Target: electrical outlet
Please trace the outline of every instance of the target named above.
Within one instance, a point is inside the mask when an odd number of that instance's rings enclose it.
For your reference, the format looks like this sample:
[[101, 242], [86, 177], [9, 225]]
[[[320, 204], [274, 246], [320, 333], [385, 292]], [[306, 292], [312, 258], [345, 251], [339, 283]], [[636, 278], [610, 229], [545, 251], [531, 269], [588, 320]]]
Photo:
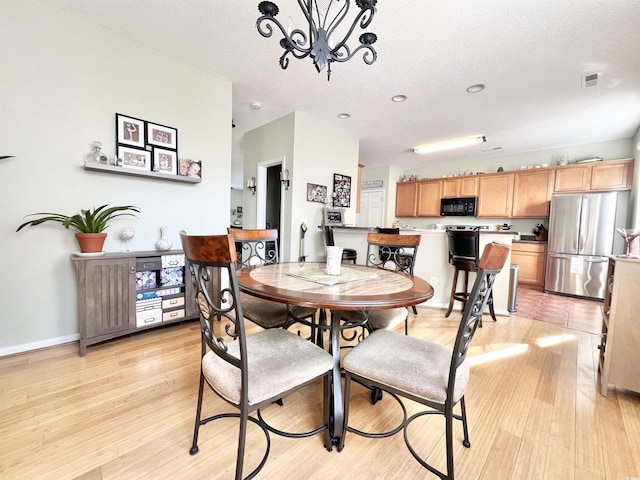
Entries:
[[435, 288], [437, 284], [437, 277], [431, 277], [429, 282], [433, 288]]

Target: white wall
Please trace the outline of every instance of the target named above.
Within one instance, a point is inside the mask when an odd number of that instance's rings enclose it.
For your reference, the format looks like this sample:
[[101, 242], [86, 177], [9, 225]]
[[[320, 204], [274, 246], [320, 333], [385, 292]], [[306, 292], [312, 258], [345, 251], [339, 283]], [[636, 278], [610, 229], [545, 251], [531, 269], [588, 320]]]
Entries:
[[[306, 219], [308, 230], [305, 237], [305, 253], [310, 261], [324, 260], [324, 241], [322, 232], [317, 227], [322, 223], [321, 210], [324, 204], [306, 201], [307, 182], [327, 186], [329, 199], [333, 191], [333, 173], [350, 176], [352, 180], [351, 205], [346, 211], [346, 223], [355, 223], [356, 187], [358, 168], [359, 143], [357, 138], [333, 126], [322, 122], [304, 113], [292, 112], [270, 123], [246, 133], [243, 139], [244, 159], [244, 183], [252, 176], [257, 176], [257, 164], [284, 157], [286, 167], [290, 173], [291, 187], [287, 190], [283, 190], [285, 223], [282, 227], [280, 233], [282, 241], [281, 260], [288, 261], [297, 259], [300, 253], [300, 223]], [[258, 195], [254, 196], [246, 188], [243, 196], [245, 215], [245, 228], [256, 228], [256, 202]]]
[[[3, 0], [0, 21], [0, 62], [2, 69], [0, 84], [0, 155], [15, 155], [14, 159], [0, 160], [0, 263], [4, 269], [0, 279], [0, 355], [77, 339], [76, 285], [69, 255], [79, 249], [72, 234], [56, 223], [14, 232], [26, 214], [45, 211], [71, 214], [103, 203], [138, 205], [141, 209], [140, 219], [117, 221], [108, 231], [105, 251], [123, 251], [124, 243], [117, 237], [123, 225], [133, 225], [137, 234], [131, 242], [131, 250], [154, 250], [161, 225], [167, 225], [174, 247], [181, 248], [178, 233], [182, 228], [191, 233], [224, 233], [229, 220], [231, 129], [231, 83], [195, 69], [132, 42], [82, 18], [37, 0]], [[106, 154], [115, 153], [115, 112], [178, 128], [179, 156], [203, 161], [203, 181], [196, 185], [85, 171], [82, 166], [92, 140], [102, 141]]]

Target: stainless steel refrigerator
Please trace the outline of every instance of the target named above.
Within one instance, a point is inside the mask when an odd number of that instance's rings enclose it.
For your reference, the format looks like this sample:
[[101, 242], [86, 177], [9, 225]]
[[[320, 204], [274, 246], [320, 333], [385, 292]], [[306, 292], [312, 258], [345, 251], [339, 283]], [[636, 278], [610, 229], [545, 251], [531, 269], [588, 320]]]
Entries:
[[626, 227], [627, 215], [628, 192], [615, 192], [574, 194], [553, 194], [551, 201], [548, 248], [544, 291], [596, 299], [604, 299], [608, 260], [608, 256], [624, 252], [624, 241], [615, 229]]

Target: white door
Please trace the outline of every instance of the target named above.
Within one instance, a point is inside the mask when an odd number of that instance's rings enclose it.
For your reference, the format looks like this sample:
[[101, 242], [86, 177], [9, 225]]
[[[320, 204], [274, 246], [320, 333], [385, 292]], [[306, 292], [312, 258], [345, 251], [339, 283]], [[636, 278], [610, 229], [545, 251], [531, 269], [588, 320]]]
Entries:
[[377, 226], [384, 227], [384, 211], [385, 189], [376, 189], [374, 190], [362, 190], [361, 195], [360, 212], [357, 216], [357, 225], [361, 227], [375, 227]]

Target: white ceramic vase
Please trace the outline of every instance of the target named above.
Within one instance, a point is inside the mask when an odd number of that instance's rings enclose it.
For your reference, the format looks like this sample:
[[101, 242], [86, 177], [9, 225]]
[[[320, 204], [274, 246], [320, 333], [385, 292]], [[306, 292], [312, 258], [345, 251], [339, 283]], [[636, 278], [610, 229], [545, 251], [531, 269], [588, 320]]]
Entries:
[[161, 236], [156, 245], [157, 250], [162, 251], [170, 250], [172, 246], [172, 244], [168, 237], [168, 227], [163, 225], [160, 229], [161, 233]]

